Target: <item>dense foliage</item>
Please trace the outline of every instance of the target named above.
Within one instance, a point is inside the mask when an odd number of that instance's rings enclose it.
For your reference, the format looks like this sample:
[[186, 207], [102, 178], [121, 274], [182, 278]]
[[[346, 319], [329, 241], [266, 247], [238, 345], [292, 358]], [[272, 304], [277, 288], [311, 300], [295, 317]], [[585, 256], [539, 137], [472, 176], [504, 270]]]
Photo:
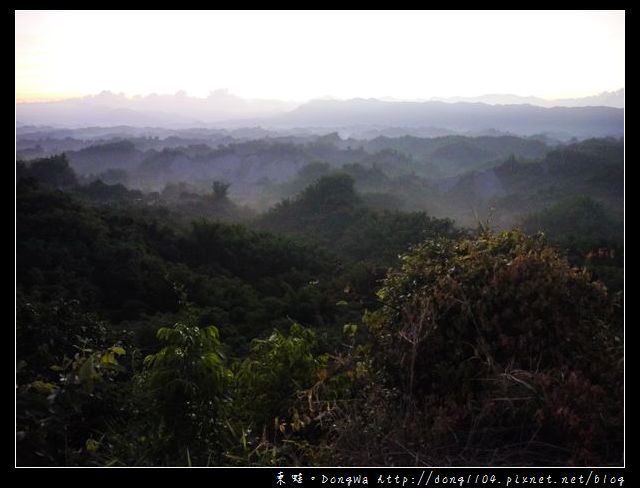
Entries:
[[366, 318], [374, 337], [376, 359], [404, 395], [409, 436], [419, 432], [436, 450], [455, 441], [458, 449], [479, 462], [486, 455], [512, 464], [605, 464], [616, 460], [614, 453], [621, 453], [620, 437], [611, 434], [622, 429], [622, 359], [621, 340], [612, 327], [614, 302], [602, 284], [591, 281], [587, 272], [573, 268], [539, 238], [530, 238], [516, 232], [497, 235], [482, 234], [478, 239], [461, 241], [435, 240], [424, 242], [403, 258], [401, 269], [390, 274], [378, 294], [386, 306]]
[[[249, 165], [297, 155], [288, 180], [263, 184], [269, 193], [288, 197], [260, 215], [235, 203], [230, 171], [216, 173], [204, 188], [173, 180], [160, 192], [125, 187], [147, 169], [164, 183], [176, 165], [203, 165], [212, 148], [194, 145], [178, 150], [161, 147], [159, 141], [111, 142], [78, 150], [70, 159], [63, 155], [16, 165], [16, 357], [18, 465], [70, 466], [229, 465], [322, 465], [619, 464], [622, 456], [623, 332], [622, 322], [623, 246], [619, 188], [618, 141], [589, 141], [550, 152], [537, 162], [509, 158], [486, 170], [476, 168], [515, 149], [534, 159], [545, 147], [537, 141], [445, 138], [428, 142], [404, 137], [376, 156], [369, 153], [382, 139], [354, 149], [334, 134], [298, 145], [283, 141], [256, 141], [218, 146], [215, 158], [235, 158]], [[463, 229], [423, 211], [408, 211], [403, 203], [414, 198], [437, 209], [443, 199], [458, 195], [477, 202], [514, 202], [519, 221], [532, 237], [516, 230], [493, 234], [476, 214], [477, 230]], [[410, 172], [427, 172], [461, 153], [468, 156], [453, 173], [470, 164], [475, 170], [442, 183]], [[110, 172], [101, 164], [115, 153], [122, 159]], [[74, 173], [83, 166], [101, 176]], [[588, 187], [591, 198], [574, 197]], [[486, 153], [481, 164], [475, 154]]]

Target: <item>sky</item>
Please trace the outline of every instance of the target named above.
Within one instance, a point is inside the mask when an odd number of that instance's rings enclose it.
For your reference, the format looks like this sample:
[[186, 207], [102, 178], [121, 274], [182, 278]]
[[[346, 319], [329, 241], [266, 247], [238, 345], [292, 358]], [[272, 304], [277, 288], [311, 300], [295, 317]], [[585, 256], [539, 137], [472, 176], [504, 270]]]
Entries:
[[300, 101], [323, 97], [344, 98], [390, 97], [409, 100], [504, 93], [553, 99], [588, 96], [625, 87], [625, 13], [619, 11], [214, 11], [15, 11], [16, 100], [20, 101], [62, 99], [99, 93], [106, 90], [131, 96], [186, 91], [190, 96], [204, 97], [214, 90], [225, 89], [240, 97]]

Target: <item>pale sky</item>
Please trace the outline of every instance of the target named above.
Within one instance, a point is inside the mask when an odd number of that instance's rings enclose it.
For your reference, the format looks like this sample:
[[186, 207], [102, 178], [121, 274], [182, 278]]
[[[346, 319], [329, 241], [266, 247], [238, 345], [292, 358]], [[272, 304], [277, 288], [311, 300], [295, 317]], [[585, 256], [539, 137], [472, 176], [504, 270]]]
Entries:
[[169, 94], [182, 90], [193, 96], [204, 96], [218, 88], [246, 98], [271, 98], [299, 101], [326, 96], [341, 98], [367, 97], [410, 99], [504, 93], [553, 99], [586, 96], [625, 87], [625, 11], [565, 11], [561, 12], [483, 11], [387, 11], [355, 12], [296, 11], [284, 12], [206, 11], [202, 12], [148, 11], [16, 11], [16, 96], [17, 100], [65, 98], [93, 94], [106, 90], [131, 96], [153, 93]]

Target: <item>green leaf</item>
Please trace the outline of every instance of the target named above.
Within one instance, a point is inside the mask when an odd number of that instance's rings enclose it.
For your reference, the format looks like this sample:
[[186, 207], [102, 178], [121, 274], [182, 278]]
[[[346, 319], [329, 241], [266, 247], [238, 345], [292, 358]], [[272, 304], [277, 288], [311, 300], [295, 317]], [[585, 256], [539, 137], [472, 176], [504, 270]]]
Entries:
[[83, 364], [78, 371], [78, 377], [80, 382], [87, 391], [93, 391], [94, 382], [99, 376], [96, 371], [94, 367], [94, 359], [91, 355]]
[[31, 382], [30, 386], [37, 392], [44, 395], [49, 395], [54, 391], [56, 387], [54, 384], [38, 380]]
[[116, 365], [118, 364], [116, 360], [113, 352], [107, 352], [101, 356], [100, 363], [103, 365]]
[[356, 334], [358, 327], [356, 324], [345, 324], [343, 328], [343, 333], [347, 335], [352, 336]]
[[85, 446], [87, 451], [90, 452], [96, 452], [99, 446], [99, 442], [91, 438], [90, 438], [86, 440]]

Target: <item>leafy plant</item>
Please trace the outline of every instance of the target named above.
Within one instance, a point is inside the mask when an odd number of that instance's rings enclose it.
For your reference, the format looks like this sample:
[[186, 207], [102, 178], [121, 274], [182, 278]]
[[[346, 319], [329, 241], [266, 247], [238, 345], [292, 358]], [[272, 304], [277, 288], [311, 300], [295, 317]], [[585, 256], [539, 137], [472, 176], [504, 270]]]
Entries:
[[[189, 448], [195, 462], [207, 457], [216, 446], [216, 434], [222, 422], [221, 418], [226, 402], [225, 394], [232, 377], [230, 370], [225, 366], [225, 359], [217, 328], [212, 326], [201, 328], [189, 321], [176, 323], [172, 328], [160, 328], [157, 333], [158, 339], [165, 344], [158, 352], [147, 356], [144, 360], [144, 371], [139, 381], [151, 400], [150, 411], [159, 417], [159, 431], [166, 436], [165, 456], [174, 459]], [[196, 451], [201, 453], [195, 458]]]
[[[622, 388], [621, 350], [611, 327], [613, 303], [602, 283], [592, 281], [586, 271], [573, 268], [539, 237], [532, 237], [513, 231], [495, 235], [485, 232], [474, 240], [452, 241], [440, 239], [425, 242], [403, 257], [401, 269], [391, 272], [378, 294], [385, 307], [367, 316], [366, 322], [373, 334], [377, 362], [403, 391], [410, 425], [417, 425], [415, 415], [424, 415], [423, 428], [417, 428], [435, 449], [454, 440], [456, 445], [464, 444], [467, 450], [477, 449], [477, 455], [502, 446], [528, 446], [520, 454], [522, 460], [552, 455], [546, 450], [551, 444], [554, 458], [544, 458], [545, 462], [616, 462], [621, 454]], [[548, 423], [550, 403], [557, 409], [570, 409], [576, 419], [560, 440]], [[568, 397], [560, 393], [567, 385], [565, 381], [545, 383], [543, 377], [580, 378], [571, 384], [580, 390], [568, 407]], [[603, 408], [611, 413], [606, 420], [593, 418], [592, 413]], [[562, 458], [560, 452], [582, 453]]]

